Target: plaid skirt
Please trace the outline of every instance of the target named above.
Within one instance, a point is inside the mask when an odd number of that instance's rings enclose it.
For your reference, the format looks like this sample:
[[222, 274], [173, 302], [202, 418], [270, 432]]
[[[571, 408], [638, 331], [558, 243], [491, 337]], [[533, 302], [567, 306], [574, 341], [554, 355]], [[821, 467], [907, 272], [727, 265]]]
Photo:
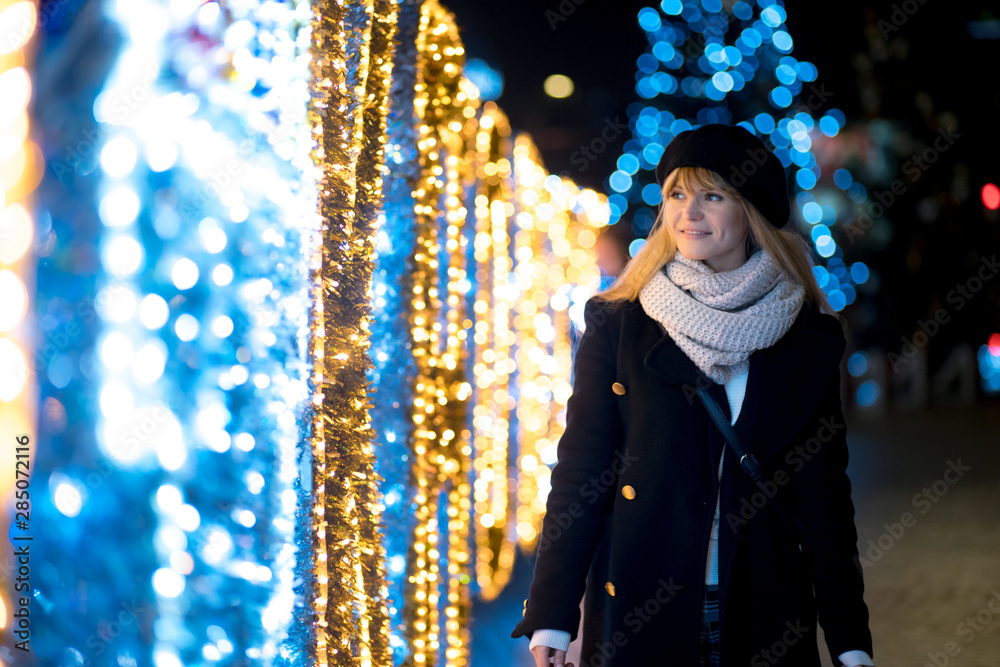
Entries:
[[701, 663], [701, 667], [719, 667], [720, 642], [719, 623], [720, 617], [719, 608], [718, 585], [706, 584], [704, 602], [703, 600], [701, 630], [699, 639]]

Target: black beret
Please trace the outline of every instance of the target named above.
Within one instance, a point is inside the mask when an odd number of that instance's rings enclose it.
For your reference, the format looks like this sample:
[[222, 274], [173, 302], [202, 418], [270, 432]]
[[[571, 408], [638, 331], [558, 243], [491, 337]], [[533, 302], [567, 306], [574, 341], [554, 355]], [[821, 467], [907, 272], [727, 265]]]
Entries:
[[790, 212], [786, 173], [780, 161], [762, 140], [740, 125], [706, 124], [695, 129], [684, 131], [677, 135], [665, 149], [655, 171], [657, 182], [662, 186], [666, 178], [674, 169], [684, 166], [703, 167], [719, 174], [759, 210], [774, 227], [781, 228], [788, 222]]

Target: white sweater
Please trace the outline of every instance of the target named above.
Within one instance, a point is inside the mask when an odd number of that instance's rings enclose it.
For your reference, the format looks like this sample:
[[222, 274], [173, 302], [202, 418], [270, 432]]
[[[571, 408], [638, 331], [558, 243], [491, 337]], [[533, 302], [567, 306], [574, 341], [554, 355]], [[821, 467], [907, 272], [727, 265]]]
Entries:
[[[705, 584], [718, 585], [718, 530], [720, 514], [719, 500], [718, 495], [709, 543], [706, 565]], [[735, 425], [743, 403], [749, 370], [733, 377], [724, 385], [729, 403], [731, 415], [731, 423]], [[570, 632], [553, 629], [538, 629], [532, 635], [529, 650], [538, 645], [548, 646], [558, 650], [567, 651], [570, 641]], [[859, 650], [851, 650], [838, 656], [841, 662], [848, 667], [863, 665], [873, 666], [874, 662], [866, 652]], [[718, 475], [721, 480], [724, 457], [720, 457]]]

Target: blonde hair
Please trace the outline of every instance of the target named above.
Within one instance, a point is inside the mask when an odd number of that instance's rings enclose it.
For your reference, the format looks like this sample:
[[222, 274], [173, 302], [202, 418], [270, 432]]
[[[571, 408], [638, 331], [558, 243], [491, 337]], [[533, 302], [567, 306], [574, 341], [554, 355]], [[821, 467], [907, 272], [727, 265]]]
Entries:
[[658, 270], [674, 259], [677, 248], [673, 233], [664, 220], [666, 193], [678, 185], [692, 191], [692, 183], [707, 189], [721, 190], [741, 204], [749, 227], [749, 240], [753, 247], [761, 247], [767, 251], [784, 275], [802, 286], [805, 291], [805, 300], [819, 312], [831, 314], [843, 324], [842, 318], [830, 304], [816, 280], [812, 267], [810, 244], [796, 232], [776, 228], [747, 200], [719, 174], [701, 167], [678, 167], [668, 176], [662, 189], [664, 195], [654, 224], [645, 244], [627, 263], [612, 285], [593, 296], [607, 302], [636, 301], [641, 290]]

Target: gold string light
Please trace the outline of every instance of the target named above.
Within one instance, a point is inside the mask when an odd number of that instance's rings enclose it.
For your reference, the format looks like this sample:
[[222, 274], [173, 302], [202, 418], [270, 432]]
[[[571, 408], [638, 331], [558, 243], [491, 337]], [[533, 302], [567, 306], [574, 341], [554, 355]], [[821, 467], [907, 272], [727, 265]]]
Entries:
[[[466, 421], [466, 403], [471, 391], [465, 368], [466, 330], [461, 286], [465, 281], [463, 222], [466, 216], [462, 195], [465, 135], [475, 114], [477, 91], [460, 77], [465, 54], [452, 16], [434, 1], [422, 4], [418, 28], [415, 93], [420, 174], [413, 196], [416, 237], [409, 318], [416, 373], [413, 387], [411, 455], [411, 484], [416, 487], [416, 519], [408, 550], [403, 617], [411, 654], [410, 665], [436, 665], [443, 644], [446, 666], [468, 665], [468, 584], [469, 550], [467, 528], [470, 518], [468, 473], [471, 449]], [[440, 261], [443, 250], [447, 261], [445, 299], [441, 299]], [[446, 548], [445, 569], [442, 573], [441, 550]], [[444, 621], [440, 619], [442, 588]], [[440, 227], [445, 226], [443, 249]]]
[[[462, 470], [464, 447], [455, 442], [449, 454], [441, 453], [440, 431], [421, 426], [434, 405], [451, 405], [467, 396], [449, 396], [441, 380], [442, 368], [463, 370], [461, 358], [450, 345], [463, 340], [472, 357], [472, 465], [476, 579], [483, 599], [496, 597], [509, 580], [518, 540], [526, 551], [534, 548], [544, 511], [556, 443], [565, 426], [565, 403], [571, 391], [571, 302], [579, 305], [598, 287], [600, 275], [595, 256], [596, 229], [608, 223], [607, 199], [592, 190], [580, 189], [572, 181], [547, 174], [528, 136], [513, 141], [508, 119], [493, 102], [485, 102], [477, 119], [472, 93], [463, 100], [454, 91], [461, 64], [448, 58], [461, 50], [452, 19], [434, 2], [425, 2], [417, 35], [418, 62], [415, 106], [418, 114], [421, 163], [420, 187], [413, 192], [419, 244], [414, 254], [413, 353], [420, 370], [414, 395], [413, 483], [417, 488], [417, 519], [408, 566], [405, 615], [415, 662], [425, 664], [439, 647], [441, 632], [438, 611], [439, 552], [441, 499], [436, 486], [444, 481], [440, 466], [450, 460], [450, 474]], [[460, 162], [474, 190], [473, 247], [476, 290], [471, 321], [457, 328], [459, 296], [454, 289], [461, 271], [456, 263], [462, 247], [453, 237], [457, 220], [467, 218], [453, 187], [454, 131], [463, 133], [465, 152]], [[438, 223], [447, 219], [449, 234], [446, 250], [450, 259], [447, 304], [443, 309], [438, 293]], [[447, 317], [449, 351], [442, 356], [438, 335], [442, 313]], [[462, 372], [444, 385], [471, 387]], [[456, 417], [449, 432], [453, 439], [465, 423]], [[452, 517], [456, 509], [452, 489], [445, 512]], [[515, 215], [528, 226], [517, 231]], [[472, 329], [472, 344], [465, 338], [465, 329]], [[516, 413], [519, 428], [511, 427]], [[449, 545], [455, 536], [449, 527]], [[516, 462], [511, 453], [520, 449]], [[449, 551], [449, 571], [454, 563]]]
[[513, 239], [513, 254], [517, 261], [516, 276], [521, 296], [513, 323], [517, 338], [518, 399], [516, 413], [519, 427], [516, 496], [517, 538], [525, 551], [532, 551], [537, 543], [550, 485], [551, 465], [555, 463], [557, 442], [565, 427], [565, 406], [571, 391], [572, 322], [569, 313], [574, 290], [581, 286], [589, 293], [598, 286], [600, 278], [594, 250], [597, 236], [596, 229], [607, 224], [606, 203], [592, 191], [579, 189], [570, 180], [547, 174], [542, 166], [537, 149], [526, 134], [515, 139], [514, 155], [516, 179], [515, 198], [518, 211]]
[[315, 655], [317, 665], [390, 666], [384, 556], [379, 526], [382, 507], [379, 503], [367, 381], [370, 310], [369, 300], [378, 209], [381, 205], [387, 99], [394, 52], [392, 41], [396, 29], [397, 5], [393, 0], [371, 0], [347, 3], [343, 0], [327, 0], [314, 3], [310, 120], [317, 142], [313, 157], [319, 168], [319, 210], [322, 244], [313, 261], [314, 288], [311, 349], [313, 354], [314, 415], [312, 436], [314, 513], [313, 520], [315, 595]]
[[[467, 317], [463, 287], [467, 284], [466, 255], [467, 240], [463, 232], [468, 213], [462, 198], [465, 187], [475, 184], [475, 176], [470, 163], [468, 137], [474, 134], [477, 126], [476, 112], [479, 106], [478, 91], [466, 78], [459, 80], [461, 111], [442, 131], [445, 142], [451, 149], [447, 162], [447, 197], [446, 201], [447, 239], [445, 249], [448, 257], [447, 336], [444, 372], [454, 393], [446, 419], [454, 430], [445, 432], [445, 438], [452, 440], [453, 464], [445, 471], [448, 475], [448, 504], [446, 511], [448, 517], [447, 596], [445, 607], [445, 665], [463, 667], [469, 665], [471, 560], [469, 527], [472, 519], [471, 486], [470, 480], [472, 447], [470, 430], [465, 427], [472, 388], [467, 380], [468, 330], [472, 323]], [[449, 47], [453, 52], [461, 48], [461, 43], [452, 43]]]
[[[32, 90], [29, 44], [35, 33], [37, 21], [37, 5], [32, 1], [0, 0], [0, 24], [6, 28], [0, 46], [0, 143], [4, 147], [0, 159], [0, 292], [0, 297], [7, 307], [0, 315], [0, 366], [6, 370], [0, 376], [0, 433], [4, 434], [0, 447], [6, 469], [11, 471], [0, 479], [1, 516], [14, 511], [15, 460], [20, 463], [21, 474], [34, 459], [36, 451], [37, 399], [36, 370], [30, 362], [31, 354], [28, 344], [30, 333], [24, 318], [30, 312], [35, 260], [30, 250], [33, 238], [32, 195], [44, 170], [44, 160], [38, 146], [31, 140], [28, 107]], [[8, 597], [15, 589], [5, 586], [0, 592], [0, 630], [18, 608], [16, 596]], [[40, 501], [41, 485], [36, 481], [32, 487], [33, 499]]]
[[[37, 7], [33, 2], [0, 0], [0, 24], [10, 28], [0, 45], [0, 143], [5, 148], [0, 157], [0, 284], [7, 310], [0, 317], [0, 367], [11, 370], [0, 377], [0, 425], [7, 434], [29, 434], [30, 446], [34, 452], [35, 412], [34, 368], [28, 362], [27, 343], [30, 332], [24, 329], [24, 317], [30, 310], [30, 293], [33, 286], [28, 277], [34, 272], [34, 259], [30, 251], [34, 228], [30, 197], [40, 181], [44, 160], [38, 146], [31, 140], [28, 109], [32, 88], [27, 47], [36, 29]], [[0, 447], [7, 461], [14, 461], [16, 442], [12, 436], [5, 439]], [[6, 498], [16, 478], [11, 474], [0, 481], [0, 497]]]
[[473, 411], [475, 490], [476, 576], [482, 595], [486, 600], [495, 597], [508, 581], [514, 561], [515, 524], [507, 519], [510, 496], [508, 484], [508, 461], [511, 410], [510, 377], [515, 370], [510, 351], [515, 342], [515, 335], [510, 326], [511, 313], [518, 298], [517, 287], [508, 280], [512, 272], [508, 223], [514, 215], [510, 129], [506, 116], [491, 101], [484, 106], [475, 140], [478, 187], [475, 203], [476, 230], [474, 248], [478, 288], [474, 308], [477, 317], [474, 337], [476, 360], [473, 371], [476, 383], [476, 404]]

